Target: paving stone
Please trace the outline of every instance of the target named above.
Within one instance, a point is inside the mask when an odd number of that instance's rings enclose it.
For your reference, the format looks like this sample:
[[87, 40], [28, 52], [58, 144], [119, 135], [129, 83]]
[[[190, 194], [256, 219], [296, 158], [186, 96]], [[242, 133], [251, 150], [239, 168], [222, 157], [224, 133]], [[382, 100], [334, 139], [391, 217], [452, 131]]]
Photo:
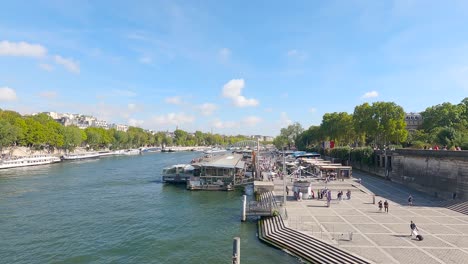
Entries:
[[320, 223], [329, 222], [341, 223], [345, 221], [340, 217], [338, 216], [315, 216], [315, 217]]
[[456, 224], [458, 225], [444, 225], [447, 227], [453, 229], [458, 232], [460, 233], [467, 234], [468, 234], [468, 224], [464, 224], [460, 225]]
[[359, 215], [361, 216], [344, 216], [342, 217], [346, 219], [346, 221], [354, 224], [361, 223], [376, 223], [373, 219], [364, 215]]
[[468, 248], [468, 235], [464, 234], [466, 235], [437, 235], [437, 237], [454, 245], [461, 248]]
[[380, 246], [389, 246], [393, 247], [404, 246], [411, 246], [410, 244], [405, 241], [405, 239], [408, 240], [410, 239], [408, 235], [404, 235], [386, 234], [367, 234], [365, 235], [369, 238], [375, 243]]
[[425, 247], [429, 247], [433, 248], [440, 247], [438, 248], [445, 247], [451, 247], [450, 245], [443, 241], [443, 239], [439, 239], [438, 237], [432, 235], [424, 234], [423, 235], [424, 240], [420, 241], [413, 237], [408, 237], [408, 241], [409, 241], [415, 246], [424, 248]]
[[372, 243], [362, 235], [354, 232], [353, 231], [352, 240], [349, 240], [349, 233], [347, 233], [337, 234], [333, 236], [340, 246], [372, 246]]
[[351, 232], [355, 232], [355, 230], [351, 225], [344, 223], [323, 223], [322, 226], [324, 226], [327, 231], [331, 233], [338, 233]]
[[342, 216], [361, 216], [362, 214], [359, 210], [355, 209], [345, 208], [334, 208], [333, 210], [338, 214]]
[[467, 224], [468, 226], [468, 223], [465, 222], [456, 218], [447, 216], [438, 217], [434, 216], [436, 217], [431, 217], [431, 221], [432, 220], [441, 224]]
[[415, 248], [384, 248], [384, 250], [388, 252], [394, 258], [400, 263], [404, 263], [404, 264], [408, 263], [415, 264], [431, 264], [435, 263], [439, 264], [439, 262], [430, 256], [423, 252]]
[[399, 263], [397, 262], [393, 262], [391, 258], [384, 254], [379, 250], [373, 247], [351, 247], [341, 246], [340, 249], [344, 249], [348, 251], [356, 254], [376, 263]]
[[436, 257], [442, 260], [446, 263], [467, 263], [468, 261], [468, 253], [458, 249], [430, 249], [430, 253]]
[[424, 232], [432, 234], [460, 234], [460, 231], [457, 231], [444, 225], [438, 224], [425, 224], [423, 225], [418, 225], [418, 229], [422, 230]]
[[375, 222], [384, 224], [385, 223], [404, 223], [404, 220], [401, 219], [392, 215], [383, 213], [384, 214], [374, 215], [370, 215], [370, 216]]
[[394, 233], [406, 235], [407, 233], [408, 235], [411, 233], [409, 224], [384, 224], [387, 228], [393, 231]]
[[390, 233], [392, 232], [386, 229], [386, 228], [379, 224], [354, 224], [354, 227], [358, 229], [360, 232], [365, 233]]
[[399, 218], [400, 218], [408, 223], [408, 226], [412, 220], [418, 226], [422, 224], [438, 224], [438, 223], [434, 221], [427, 217], [419, 216], [399, 216]]

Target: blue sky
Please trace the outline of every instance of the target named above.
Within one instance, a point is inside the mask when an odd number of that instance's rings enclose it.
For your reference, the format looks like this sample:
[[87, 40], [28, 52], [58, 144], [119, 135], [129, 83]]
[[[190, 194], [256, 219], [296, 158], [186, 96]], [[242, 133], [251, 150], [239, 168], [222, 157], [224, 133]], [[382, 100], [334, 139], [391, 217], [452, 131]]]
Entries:
[[427, 107], [444, 102], [459, 103], [468, 93], [468, 1], [418, 1], [414, 0], [372, 1], [154, 1], [5, 1], [0, 9], [0, 108], [14, 110], [23, 114], [46, 111], [90, 114], [111, 122], [135, 125], [148, 129], [172, 131], [177, 127], [189, 131], [200, 131], [227, 134], [258, 134], [276, 136], [281, 128], [296, 121], [307, 127], [320, 124], [323, 113], [344, 111], [352, 113], [356, 105], [376, 101], [394, 101], [408, 112], [422, 111]]

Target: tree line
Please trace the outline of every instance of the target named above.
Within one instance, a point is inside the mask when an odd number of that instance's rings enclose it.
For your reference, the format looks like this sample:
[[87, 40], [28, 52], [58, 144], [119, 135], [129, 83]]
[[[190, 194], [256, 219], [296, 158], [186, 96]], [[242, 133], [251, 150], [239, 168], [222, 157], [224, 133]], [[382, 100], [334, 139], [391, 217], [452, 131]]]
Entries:
[[50, 150], [61, 149], [71, 151], [78, 147], [85, 147], [89, 149], [102, 149], [106, 148], [113, 149], [135, 148], [147, 146], [201, 146], [224, 145], [231, 145], [237, 142], [248, 139], [244, 136], [225, 136], [217, 134], [205, 133], [198, 131], [192, 134], [179, 129], [175, 130], [173, 137], [164, 132], [151, 133], [140, 128], [136, 127], [129, 127], [126, 132], [113, 129], [108, 129], [93, 127], [89, 127], [85, 129], [81, 129], [76, 126], [64, 126], [53, 119], [49, 116], [43, 113], [30, 116], [24, 116], [14, 111], [0, 109], [0, 152], [4, 147], [21, 146], [28, 147], [34, 149], [46, 149]]
[[363, 147], [363, 146], [382, 147], [393, 145], [401, 147], [426, 148], [436, 145], [454, 149], [456, 145], [464, 149], [468, 149], [468, 96], [458, 104], [444, 103], [429, 107], [424, 111], [420, 113], [422, 117], [422, 126], [418, 129], [409, 131], [406, 129], [405, 112], [402, 107], [392, 102], [382, 102], [366, 103], [356, 106], [353, 113], [339, 112], [328, 113], [324, 114], [320, 125], [310, 127], [306, 130], [297, 122], [281, 130], [280, 134], [273, 142], [278, 149], [285, 147], [291, 148], [293, 146], [301, 150], [319, 150], [323, 141], [334, 141], [336, 146]]

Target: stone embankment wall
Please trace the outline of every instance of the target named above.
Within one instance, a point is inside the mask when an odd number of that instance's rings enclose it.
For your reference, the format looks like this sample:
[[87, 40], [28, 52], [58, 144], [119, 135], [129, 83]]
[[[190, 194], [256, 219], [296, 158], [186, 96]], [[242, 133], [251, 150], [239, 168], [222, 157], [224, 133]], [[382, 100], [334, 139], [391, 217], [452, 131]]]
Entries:
[[387, 159], [386, 165], [388, 170], [388, 176], [393, 181], [399, 182], [422, 191], [432, 194], [435, 196], [446, 198], [452, 198], [455, 192], [457, 198], [468, 199], [468, 151], [420, 150], [398, 149], [393, 151], [387, 151], [386, 155]]

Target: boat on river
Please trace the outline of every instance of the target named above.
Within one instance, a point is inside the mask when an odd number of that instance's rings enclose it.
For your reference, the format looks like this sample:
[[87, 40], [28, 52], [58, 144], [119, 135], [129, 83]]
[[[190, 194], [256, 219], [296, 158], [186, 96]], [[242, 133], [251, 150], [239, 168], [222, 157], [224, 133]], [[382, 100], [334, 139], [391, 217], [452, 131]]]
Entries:
[[70, 161], [74, 160], [78, 160], [94, 158], [98, 158], [101, 156], [100, 153], [96, 152], [85, 152], [83, 153], [78, 153], [66, 154], [61, 157], [63, 161], [64, 160], [68, 160]]
[[188, 164], [177, 164], [169, 167], [164, 168], [162, 174], [162, 182], [167, 183], [175, 183], [177, 184], [182, 183], [186, 183], [190, 178], [194, 176], [194, 172], [195, 168], [192, 165]]
[[0, 159], [0, 169], [3, 169], [19, 167], [32, 166], [48, 164], [60, 162], [61, 160], [59, 157], [50, 155], [30, 155], [32, 156], [17, 157], [13, 157], [4, 159]]
[[121, 154], [126, 155], [140, 155], [141, 153], [140, 149], [126, 149], [128, 150], [124, 150]]
[[246, 165], [242, 155], [238, 154], [226, 154], [224, 155], [215, 155], [209, 158], [191, 164], [194, 168], [194, 175], [187, 183], [187, 189], [192, 190], [227, 190], [225, 191], [233, 190], [235, 185], [236, 185], [244, 180]]

